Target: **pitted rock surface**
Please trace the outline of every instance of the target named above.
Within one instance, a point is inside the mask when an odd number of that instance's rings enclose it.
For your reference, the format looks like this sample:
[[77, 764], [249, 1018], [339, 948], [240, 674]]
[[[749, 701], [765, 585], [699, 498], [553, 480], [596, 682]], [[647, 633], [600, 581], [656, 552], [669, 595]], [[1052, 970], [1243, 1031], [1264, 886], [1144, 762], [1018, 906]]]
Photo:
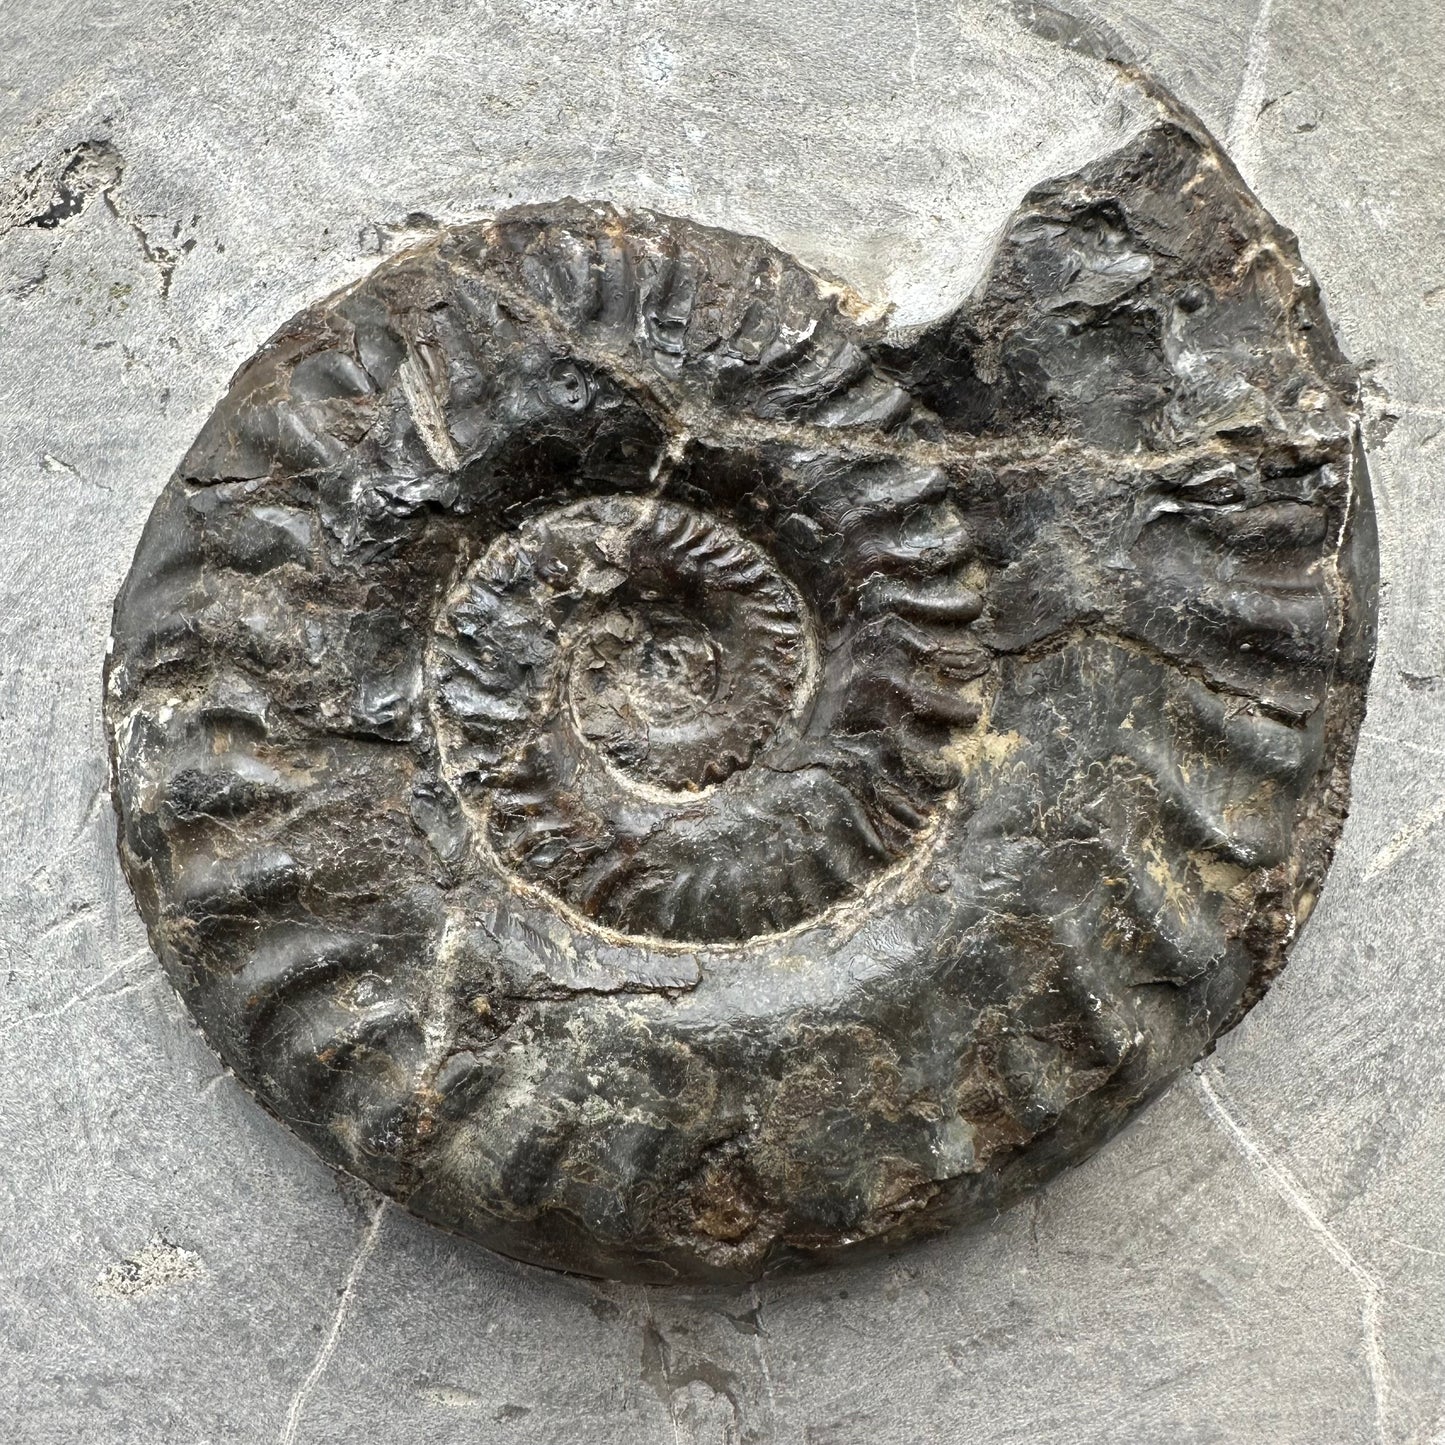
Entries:
[[1353, 383], [1295, 247], [1197, 125], [1161, 100], [1157, 119], [1121, 150], [1026, 196], [973, 297], [934, 324], [906, 334], [766, 242], [654, 214], [566, 200], [447, 230], [296, 317], [244, 367], [158, 502], [117, 607], [107, 697], [124, 865], [162, 960], [214, 1045], [254, 1093], [319, 1152], [435, 1222], [549, 1267], [647, 1280], [752, 1278], [985, 1217], [1091, 1151], [1260, 997], [1314, 903], [1342, 820], [1373, 645], [1375, 554]]

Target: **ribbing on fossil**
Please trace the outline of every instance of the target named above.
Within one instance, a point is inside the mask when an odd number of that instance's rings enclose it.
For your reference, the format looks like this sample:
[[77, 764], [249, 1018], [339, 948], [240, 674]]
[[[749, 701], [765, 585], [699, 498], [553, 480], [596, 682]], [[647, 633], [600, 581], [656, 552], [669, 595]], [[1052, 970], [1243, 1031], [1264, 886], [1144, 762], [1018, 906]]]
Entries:
[[1349, 373], [1295, 249], [1200, 130], [1161, 102], [1158, 117], [1116, 153], [1026, 196], [975, 295], [931, 327], [896, 337], [770, 243], [651, 214], [567, 201], [448, 230], [296, 317], [243, 369], [157, 504], [118, 607], [107, 697], [124, 865], [163, 961], [213, 1042], [252, 1090], [321, 1152], [428, 1217], [524, 1259], [636, 1279], [749, 1278], [983, 1217], [1094, 1147], [1260, 994], [1318, 890], [1341, 820], [1372, 647], [1374, 546]]

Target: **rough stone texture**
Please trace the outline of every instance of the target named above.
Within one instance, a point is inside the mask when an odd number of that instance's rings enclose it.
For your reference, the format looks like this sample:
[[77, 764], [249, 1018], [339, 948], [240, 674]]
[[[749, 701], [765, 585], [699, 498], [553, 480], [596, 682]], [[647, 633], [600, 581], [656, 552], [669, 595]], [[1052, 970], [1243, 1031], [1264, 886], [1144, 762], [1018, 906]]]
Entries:
[[[710, 11], [643, 6], [432, 7], [373, 26], [351, 8], [31, 7], [4, 17], [0, 215], [0, 475], [13, 521], [6, 557], [5, 942], [0, 1116], [7, 1140], [0, 1393], [18, 1440], [362, 1439], [916, 1441], [992, 1440], [1433, 1441], [1445, 1430], [1439, 1036], [1445, 1006], [1434, 961], [1442, 694], [1434, 473], [1440, 454], [1442, 109], [1432, 79], [1445, 17], [1362, 6], [1113, 3], [1099, 7], [1113, 40], [1034, 7], [933, 7], [781, 7], [723, 26]], [[290, 313], [362, 271], [405, 230], [413, 210], [458, 221], [543, 195], [588, 192], [756, 231], [922, 320], [953, 303], [929, 279], [973, 270], [1027, 186], [1083, 164], [1118, 132], [1089, 49], [1131, 51], [1203, 114], [1321, 278], [1337, 331], [1365, 373], [1385, 585], [1381, 649], [1355, 779], [1356, 806], [1321, 904], [1282, 982], [1211, 1059], [1093, 1161], [991, 1226], [831, 1275], [734, 1291], [652, 1291], [548, 1276], [451, 1240], [335, 1180], [219, 1073], [152, 959], [114, 864], [97, 685], [110, 609], [156, 487], [196, 434], [227, 375]], [[997, 199], [994, 212], [959, 212], [963, 194]], [[1094, 95], [1097, 126], [1063, 126]]]

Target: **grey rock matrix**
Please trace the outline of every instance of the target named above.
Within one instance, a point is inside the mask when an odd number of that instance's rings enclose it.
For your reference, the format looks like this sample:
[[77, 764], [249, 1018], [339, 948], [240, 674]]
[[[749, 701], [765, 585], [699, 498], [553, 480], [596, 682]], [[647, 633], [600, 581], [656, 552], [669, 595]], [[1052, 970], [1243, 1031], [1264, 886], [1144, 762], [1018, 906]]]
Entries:
[[[19, 499], [13, 569], [12, 887], [5, 1118], [15, 1136], [8, 1182], [19, 1219], [4, 1329], [22, 1438], [473, 1438], [839, 1439], [1430, 1439], [1438, 1424], [1432, 1360], [1429, 921], [1429, 718], [1436, 685], [1420, 486], [1429, 468], [1431, 295], [1425, 102], [1385, 65], [1430, 45], [1392, 41], [1369, 17], [1299, 19], [1276, 4], [1259, 13], [1102, 14], [1092, 26], [1042, 7], [821, 17], [808, 11], [731, 24], [596, 6], [442, 15], [386, 33], [342, 14], [299, 17], [270, 38], [230, 14], [15, 19], [11, 179], [0, 203], [8, 333], [5, 479]], [[109, 606], [153, 497], [239, 362], [303, 303], [358, 276], [419, 226], [573, 192], [762, 234], [813, 268], [845, 278], [904, 333], [959, 306], [1030, 188], [1119, 150], [1137, 126], [1115, 58], [1133, 52], [1220, 132], [1272, 211], [1300, 234], [1347, 349], [1361, 364], [1382, 531], [1386, 628], [1355, 781], [1356, 804], [1331, 881], [1285, 981], [1190, 1084], [1176, 1088], [1095, 1162], [994, 1224], [875, 1264], [737, 1293], [588, 1285], [497, 1262], [329, 1179], [190, 1040], [115, 881], [95, 690]], [[581, 712], [605, 722], [607, 688]], [[598, 733], [625, 760], [627, 736]]]

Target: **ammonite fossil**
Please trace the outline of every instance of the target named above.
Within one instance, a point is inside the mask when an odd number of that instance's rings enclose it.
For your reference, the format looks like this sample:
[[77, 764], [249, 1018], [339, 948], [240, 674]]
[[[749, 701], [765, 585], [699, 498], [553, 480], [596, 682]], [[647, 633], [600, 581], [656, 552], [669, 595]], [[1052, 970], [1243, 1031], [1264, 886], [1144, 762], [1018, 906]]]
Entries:
[[214, 1045], [248, 1087], [318, 1151], [428, 1219], [548, 1267], [648, 1280], [749, 1278], [987, 1216], [1097, 1145], [1260, 996], [1315, 899], [1339, 828], [1372, 649], [1374, 546], [1353, 385], [1296, 249], [1197, 125], [1163, 104], [1119, 151], [1026, 196], [972, 298], [936, 323], [904, 335], [767, 242], [662, 216], [566, 200], [444, 230], [288, 323], [242, 370], [157, 504], [117, 608], [107, 696], [125, 868], [162, 960]]

